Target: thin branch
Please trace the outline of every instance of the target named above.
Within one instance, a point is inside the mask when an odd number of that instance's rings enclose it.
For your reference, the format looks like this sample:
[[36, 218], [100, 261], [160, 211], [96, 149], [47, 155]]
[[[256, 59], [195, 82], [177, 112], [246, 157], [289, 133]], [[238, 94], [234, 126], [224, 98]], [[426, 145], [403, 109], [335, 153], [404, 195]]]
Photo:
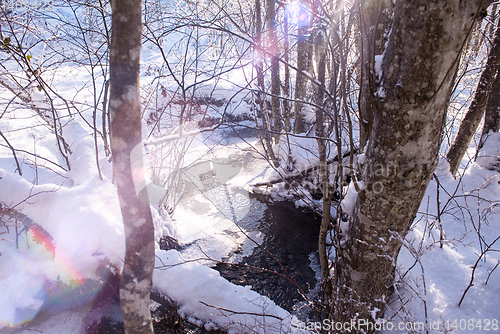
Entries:
[[474, 284], [473, 284], [475, 272], [480, 261], [483, 257], [500, 238], [500, 236], [498, 236], [495, 240], [486, 247], [476, 261], [473, 267], [472, 273], [471, 274], [471, 278], [469, 284], [465, 290], [458, 304], [459, 308], [465, 297], [465, 296], [469, 290]]
[[7, 139], [1, 131], [0, 130], [0, 135], [4, 140], [7, 144], [7, 145], [10, 149], [11, 150], [17, 166], [17, 170], [20, 176], [22, 176], [22, 173], [21, 168], [19, 162], [17, 158], [16, 151], [14, 148]]
[[270, 317], [283, 321], [284, 319], [275, 315], [269, 314], [262, 314], [251, 312], [242, 312], [230, 310], [222, 307], [211, 305], [202, 301], [199, 301], [199, 302], [208, 307], [214, 308], [218, 310], [229, 312], [233, 314], [246, 315], [250, 315], [264, 317]]

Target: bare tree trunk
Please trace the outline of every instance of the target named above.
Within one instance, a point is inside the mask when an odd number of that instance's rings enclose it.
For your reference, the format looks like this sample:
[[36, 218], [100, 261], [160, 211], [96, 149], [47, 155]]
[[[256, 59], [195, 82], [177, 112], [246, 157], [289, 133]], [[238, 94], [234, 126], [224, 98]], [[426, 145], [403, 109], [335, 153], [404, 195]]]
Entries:
[[308, 37], [307, 37], [309, 26], [307, 25], [298, 29], [298, 36], [299, 40], [297, 44], [297, 68], [294, 100], [295, 98], [294, 109], [294, 117], [295, 121], [294, 126], [294, 132], [296, 134], [305, 132], [304, 104], [301, 102], [306, 96], [308, 78], [301, 72], [307, 73], [309, 70], [309, 54], [311, 51], [311, 45], [308, 41]]
[[361, 64], [360, 69], [359, 113], [360, 119], [360, 151], [362, 152], [370, 135], [373, 124], [373, 110], [374, 106], [373, 95], [377, 90], [377, 79], [375, 71], [375, 55], [382, 55], [387, 39], [387, 35], [391, 22], [390, 18], [393, 7], [392, 1], [388, 0], [382, 0], [380, 1], [372, 1], [358, 2], [358, 26], [361, 33], [359, 43]]
[[483, 146], [486, 140], [491, 133], [496, 133], [500, 131], [500, 76], [498, 72], [493, 83], [486, 107], [485, 114], [485, 119], [481, 137], [478, 147], [478, 153]]
[[498, 16], [497, 18], [498, 10], [498, 3], [494, 3], [490, 14], [489, 24], [488, 35], [488, 39], [490, 40], [494, 38], [495, 28], [498, 24]]
[[479, 125], [484, 114], [492, 86], [500, 66], [500, 29], [497, 28], [494, 41], [488, 57], [487, 62], [477, 86], [474, 98], [470, 105], [467, 113], [461, 123], [457, 134], [454, 141], [447, 154], [447, 159], [450, 166], [450, 172], [455, 175], [463, 157]]
[[154, 265], [154, 229], [148, 200], [139, 201], [138, 195], [144, 186], [144, 171], [143, 167], [139, 83], [139, 66], [141, 51], [141, 0], [113, 0], [112, 5], [112, 36], [110, 58], [110, 102], [111, 124], [111, 144], [114, 176], [116, 181], [125, 230], [126, 254], [120, 284], [120, 300], [125, 330], [127, 334], [153, 333], [149, 303]]
[[267, 155], [275, 167], [279, 167], [279, 163], [275, 155], [272, 147], [271, 126], [269, 116], [266, 106], [266, 101], [263, 66], [264, 54], [262, 49], [262, 23], [261, 4], [260, 0], [255, 0], [255, 13], [256, 17], [255, 28], [255, 42], [256, 40], [258, 58], [255, 62], [258, 89], [257, 98], [259, 106], [259, 115], [262, 121], [262, 131], [261, 138], [264, 149], [267, 153]]
[[284, 75], [285, 75], [283, 88], [283, 92], [286, 99], [282, 101], [283, 105], [283, 118], [285, 130], [286, 134], [287, 133], [291, 132], [290, 111], [290, 103], [288, 100], [290, 97], [290, 78], [289, 55], [289, 29], [288, 18], [285, 14], [283, 25], [284, 35], [284, 54], [283, 58], [285, 63], [284, 68]]
[[[482, 133], [481, 137], [476, 154], [477, 155], [483, 146], [488, 137], [491, 133], [495, 133], [500, 131], [500, 76], [498, 71], [494, 81], [492, 85], [491, 90], [486, 107], [485, 114], [485, 119]], [[490, 25], [488, 34], [490, 39], [492, 39], [495, 32], [495, 21], [497, 24], [497, 30], [499, 22], [497, 18], [498, 7], [498, 3], [493, 4], [493, 5], [492, 11], [490, 15], [490, 21], [492, 22]]]
[[279, 46], [277, 41], [275, 17], [276, 13], [275, 4], [275, 0], [267, 0], [267, 11], [266, 20], [269, 50], [272, 55], [271, 58], [271, 113], [273, 121], [274, 141], [276, 144], [279, 140], [279, 135], [282, 130], [280, 100], [280, 89], [281, 83], [280, 79], [279, 58]]
[[330, 225], [331, 193], [330, 188], [329, 173], [327, 161], [327, 142], [325, 133], [323, 109], [324, 101], [325, 78], [326, 66], [325, 51], [326, 47], [325, 34], [324, 30], [318, 29], [316, 32], [316, 36], [315, 40], [318, 77], [319, 84], [316, 89], [315, 102], [317, 106], [316, 111], [316, 132], [319, 155], [319, 164], [322, 183], [323, 200], [322, 216], [318, 246], [320, 262], [322, 274], [322, 285], [325, 296], [330, 296], [332, 291], [331, 281], [329, 279], [329, 270], [330, 272], [326, 243], [327, 233]]
[[[339, 296], [342, 306], [337, 317], [344, 320], [365, 319], [367, 323], [382, 315], [391, 294], [397, 258], [403, 239], [409, 230], [436, 165], [445, 122], [446, 110], [452, 91], [461, 51], [475, 22], [484, 6], [488, 5], [488, 1], [468, 1], [452, 0], [441, 2], [422, 0], [397, 0], [393, 23], [382, 65], [383, 74], [378, 94], [373, 96], [374, 102], [373, 126], [366, 150], [366, 160], [363, 170], [364, 189], [359, 192], [345, 247], [341, 250], [341, 264], [339, 276]], [[370, 332], [375, 331], [367, 325], [363, 330]]]

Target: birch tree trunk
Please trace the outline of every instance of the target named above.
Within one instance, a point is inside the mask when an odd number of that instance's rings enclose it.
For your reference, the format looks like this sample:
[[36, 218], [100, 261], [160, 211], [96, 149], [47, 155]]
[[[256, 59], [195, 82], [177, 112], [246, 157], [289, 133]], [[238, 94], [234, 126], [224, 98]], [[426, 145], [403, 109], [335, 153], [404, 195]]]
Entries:
[[450, 166], [450, 172], [455, 175], [471, 141], [484, 115], [493, 83], [497, 75], [500, 64], [500, 29], [496, 28], [495, 38], [484, 69], [482, 73], [476, 89], [475, 95], [464, 118], [461, 123], [457, 134], [454, 141], [447, 154], [447, 159]]
[[142, 146], [139, 83], [139, 77], [142, 29], [141, 16], [141, 0], [112, 0], [112, 37], [110, 55], [110, 100], [111, 144], [113, 164], [113, 171], [117, 186], [120, 205], [124, 223], [126, 250], [123, 270], [120, 283], [120, 297], [125, 333], [132, 334], [153, 333], [149, 302], [154, 266], [154, 229], [148, 200], [139, 200], [138, 195], [145, 185], [142, 155]]
[[[402, 243], [416, 215], [422, 198], [436, 166], [445, 122], [446, 112], [457, 70], [461, 51], [480, 12], [490, 1], [468, 1], [455, 0], [441, 1], [415, 0], [397, 0], [395, 7], [394, 20], [382, 63], [383, 74], [380, 79], [380, 88], [373, 96], [373, 125], [366, 151], [366, 157], [363, 172], [364, 189], [359, 192], [345, 247], [341, 249], [341, 265], [338, 269], [340, 307], [335, 315], [338, 320], [364, 319], [372, 324], [375, 318], [382, 316], [391, 295], [397, 257]], [[361, 330], [373, 332], [368, 325]]]

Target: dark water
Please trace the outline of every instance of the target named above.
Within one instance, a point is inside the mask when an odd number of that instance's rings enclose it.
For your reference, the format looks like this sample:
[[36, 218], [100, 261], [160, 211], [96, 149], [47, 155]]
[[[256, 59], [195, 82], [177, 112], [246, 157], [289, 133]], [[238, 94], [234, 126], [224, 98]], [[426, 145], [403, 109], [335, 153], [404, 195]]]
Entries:
[[[215, 268], [228, 280], [239, 285], [251, 285], [253, 290], [270, 298], [278, 305], [291, 312], [296, 303], [304, 300], [299, 291], [299, 286], [306, 295], [316, 286], [315, 274], [311, 267], [310, 253], [317, 260], [317, 249], [320, 221], [319, 217], [310, 212], [295, 208], [294, 204], [289, 202], [281, 202], [265, 203], [266, 199], [262, 197], [251, 196], [252, 206], [249, 214], [238, 223], [244, 228], [246, 224], [251, 224], [255, 218], [258, 222], [257, 227], [264, 235], [261, 245], [256, 247], [251, 255], [244, 257], [239, 263], [245, 266], [222, 264], [218, 264]], [[287, 276], [288, 280], [279, 274]], [[295, 280], [295, 284], [289, 280]]]

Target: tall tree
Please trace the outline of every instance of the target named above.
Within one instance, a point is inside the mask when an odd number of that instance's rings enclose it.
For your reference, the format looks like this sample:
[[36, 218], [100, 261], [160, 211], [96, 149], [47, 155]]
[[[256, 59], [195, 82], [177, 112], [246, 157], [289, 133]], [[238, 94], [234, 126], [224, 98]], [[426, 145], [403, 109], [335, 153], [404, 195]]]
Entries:
[[282, 129], [280, 99], [280, 90], [281, 83], [280, 76], [279, 55], [280, 51], [277, 38], [276, 23], [276, 0], [267, 0], [267, 6], [266, 23], [267, 27], [269, 51], [271, 54], [271, 113], [273, 121], [273, 127], [275, 143], [279, 142], [279, 135]]
[[284, 74], [283, 93], [286, 99], [282, 101], [283, 105], [283, 122], [284, 128], [287, 133], [291, 132], [290, 111], [290, 103], [288, 100], [290, 97], [290, 77], [289, 54], [290, 53], [289, 46], [289, 30], [288, 15], [285, 14], [283, 24], [283, 46], [284, 52], [283, 57], [284, 63]]
[[486, 107], [484, 124], [480, 141], [478, 147], [477, 151], [479, 151], [483, 146], [488, 137], [491, 133], [495, 133], [500, 131], [500, 76], [497, 72], [497, 74], [491, 88], [491, 90]]
[[141, 17], [141, 0], [112, 0], [112, 33], [110, 57], [110, 100], [111, 144], [114, 176], [117, 184], [119, 200], [125, 229], [126, 254], [120, 284], [120, 300], [125, 330], [127, 334], [153, 333], [149, 302], [154, 266], [154, 227], [148, 200], [139, 201], [138, 194], [144, 184], [144, 171], [141, 150], [142, 145], [139, 82], [142, 28]]
[[[438, 161], [438, 155], [445, 123], [446, 112], [456, 75], [461, 51], [482, 11], [490, 1], [480, 0], [463, 1], [459, 0], [397, 0], [395, 7], [391, 31], [381, 66], [379, 86], [375, 92], [367, 92], [373, 100], [373, 125], [367, 146], [363, 178], [365, 187], [359, 192], [345, 247], [341, 248], [341, 263], [338, 282], [340, 307], [336, 311], [336, 318], [346, 320], [363, 318], [372, 322], [384, 313], [395, 275], [395, 265], [402, 241], [408, 232]], [[369, 327], [362, 329], [372, 332]]]
[[260, 0], [255, 0], [255, 49], [257, 56], [257, 58], [254, 64], [256, 70], [257, 82], [257, 88], [258, 116], [260, 116], [262, 123], [262, 128], [261, 140], [268, 157], [276, 168], [280, 165], [274, 153], [272, 145], [271, 124], [267, 110], [266, 104], [265, 83], [263, 66], [265, 54], [262, 48], [262, 23], [261, 4]]
[[[492, 85], [491, 90], [486, 107], [485, 112], [485, 117], [484, 124], [480, 141], [478, 147], [477, 152], [480, 151], [491, 132], [500, 132], [500, 76], [497, 70], [497, 74]], [[496, 3], [493, 5], [491, 21], [494, 22], [499, 20], [495, 19], [497, 11], [498, 4]], [[495, 24], [491, 23], [489, 33], [491, 38], [494, 25]], [[497, 31], [498, 29], [498, 21], [497, 23]]]
[[308, 73], [310, 65], [310, 54], [312, 54], [312, 43], [308, 42], [309, 38], [310, 14], [305, 6], [300, 7], [297, 33], [298, 37], [297, 48], [297, 70], [295, 84], [295, 93], [294, 97], [295, 101], [294, 106], [294, 133], [301, 133], [305, 132], [305, 114], [304, 110], [305, 106], [302, 102], [306, 95], [308, 78], [304, 73]]
[[323, 199], [322, 216], [318, 246], [320, 262], [322, 272], [323, 284], [323, 289], [328, 296], [331, 292], [331, 283], [328, 279], [330, 269], [329, 266], [326, 248], [327, 233], [330, 226], [330, 215], [332, 199], [327, 158], [327, 152], [328, 142], [326, 139], [326, 133], [324, 123], [324, 107], [326, 60], [326, 35], [324, 29], [318, 28], [315, 34], [315, 46], [317, 64], [318, 80], [319, 85], [317, 85], [315, 94], [316, 114], [316, 132], [319, 155], [319, 163], [322, 186]]
[[450, 172], [455, 175], [463, 157], [482, 119], [486, 109], [493, 83], [500, 67], [500, 29], [496, 28], [495, 38], [488, 56], [487, 62], [479, 80], [474, 97], [465, 116], [460, 125], [459, 130], [452, 145], [447, 153], [447, 157], [450, 167]]

